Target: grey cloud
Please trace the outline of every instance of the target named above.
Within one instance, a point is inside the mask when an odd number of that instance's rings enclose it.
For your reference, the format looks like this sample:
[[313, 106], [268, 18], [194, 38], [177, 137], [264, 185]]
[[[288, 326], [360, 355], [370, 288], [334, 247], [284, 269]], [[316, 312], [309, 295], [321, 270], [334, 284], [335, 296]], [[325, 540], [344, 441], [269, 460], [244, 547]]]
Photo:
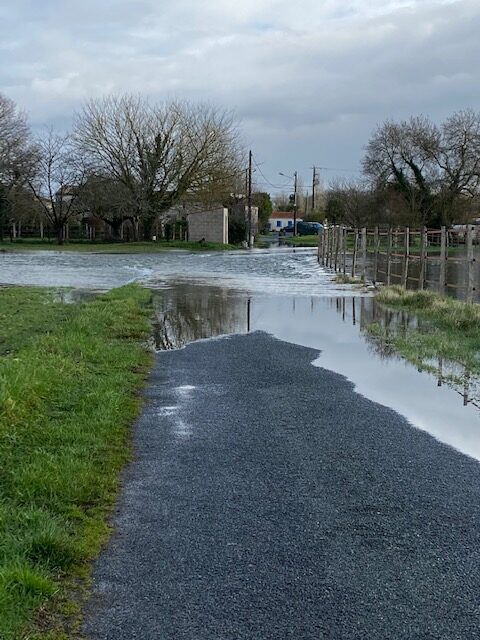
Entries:
[[370, 1], [367, 13], [364, 0], [350, 2], [306, 0], [299, 5], [281, 0], [211, 0], [206, 4], [192, 0], [135, 2], [114, 0], [74, 2], [46, 0], [42, 3], [21, 1], [2, 12], [0, 89], [29, 110], [36, 126], [48, 122], [67, 123], [73, 112], [88, 96], [121, 91], [142, 92], [156, 99], [174, 96], [212, 101], [234, 109], [242, 121], [247, 142], [266, 163], [264, 170], [274, 176], [278, 169], [288, 171], [315, 163], [355, 169], [372, 128], [387, 117], [408, 117], [411, 113], [425, 113], [439, 119], [456, 109], [478, 105], [479, 72], [475, 63], [479, 56], [480, 8], [475, 0], [391, 2]]

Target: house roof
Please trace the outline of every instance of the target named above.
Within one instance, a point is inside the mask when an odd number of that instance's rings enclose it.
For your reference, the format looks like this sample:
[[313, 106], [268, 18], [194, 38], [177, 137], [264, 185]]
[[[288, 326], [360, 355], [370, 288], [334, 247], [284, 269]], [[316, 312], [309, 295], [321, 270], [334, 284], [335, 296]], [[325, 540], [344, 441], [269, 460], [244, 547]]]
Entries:
[[294, 215], [293, 211], [289, 212], [279, 211], [272, 211], [270, 218], [287, 219], [293, 219]]

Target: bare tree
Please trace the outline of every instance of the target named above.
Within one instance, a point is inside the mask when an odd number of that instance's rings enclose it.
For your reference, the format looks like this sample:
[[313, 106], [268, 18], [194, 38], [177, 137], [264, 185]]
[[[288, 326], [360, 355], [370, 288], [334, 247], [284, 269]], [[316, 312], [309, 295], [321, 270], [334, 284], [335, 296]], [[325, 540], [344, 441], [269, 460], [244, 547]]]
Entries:
[[134, 209], [132, 216], [143, 223], [145, 236], [150, 239], [154, 220], [182, 200], [199, 200], [210, 201], [229, 191], [232, 179], [239, 171], [239, 148], [237, 131], [232, 117], [229, 113], [204, 105], [175, 102], [153, 105], [139, 97], [124, 95], [119, 97], [113, 96], [88, 102], [77, 116], [74, 134], [77, 148], [94, 170], [104, 173], [123, 184], [130, 194]]
[[412, 221], [435, 225], [450, 224], [456, 214], [467, 206], [466, 200], [473, 198], [478, 194], [480, 183], [480, 114], [472, 110], [456, 112], [438, 127], [425, 117], [417, 117], [400, 123], [386, 122], [375, 130], [367, 146], [363, 163], [364, 171], [378, 190], [396, 191], [410, 211]]
[[12, 199], [14, 190], [24, 184], [27, 177], [31, 175], [36, 159], [35, 148], [31, 141], [29, 127], [26, 114], [17, 108], [14, 102], [0, 93], [0, 239], [3, 240], [3, 233], [5, 218], [11, 210]]
[[65, 226], [72, 217], [78, 214], [77, 201], [84, 186], [86, 172], [83, 164], [72, 147], [70, 135], [58, 135], [51, 129], [37, 142], [38, 160], [35, 176], [27, 181], [34, 196], [43, 209], [46, 218], [52, 226], [57, 238], [58, 243], [62, 244], [65, 239]]
[[363, 164], [365, 174], [370, 178], [377, 189], [384, 189], [392, 186], [402, 197], [409, 208], [413, 217], [419, 217], [425, 224], [431, 216], [433, 204], [433, 192], [437, 182], [438, 168], [432, 157], [430, 150], [439, 146], [439, 131], [427, 118], [419, 117], [398, 123], [386, 122], [377, 129], [368, 143]]
[[130, 193], [123, 184], [118, 181], [107, 176], [89, 174], [86, 178], [78, 198], [76, 205], [84, 214], [93, 216], [105, 222], [110, 227], [113, 238], [119, 238], [122, 225], [125, 221], [133, 222], [131, 215], [134, 205], [130, 198]]
[[441, 125], [441, 133], [440, 144], [432, 150], [432, 154], [442, 173], [442, 178], [438, 192], [438, 207], [441, 218], [448, 223], [453, 222], [453, 216], [463, 209], [469, 209], [469, 202], [478, 196], [480, 184], [480, 113], [470, 109], [454, 113]]
[[358, 180], [343, 180], [334, 181], [327, 193], [327, 199], [326, 210], [327, 218], [337, 223], [342, 223], [354, 227], [361, 227], [366, 225], [373, 219], [373, 210], [374, 196], [371, 190], [362, 182]]

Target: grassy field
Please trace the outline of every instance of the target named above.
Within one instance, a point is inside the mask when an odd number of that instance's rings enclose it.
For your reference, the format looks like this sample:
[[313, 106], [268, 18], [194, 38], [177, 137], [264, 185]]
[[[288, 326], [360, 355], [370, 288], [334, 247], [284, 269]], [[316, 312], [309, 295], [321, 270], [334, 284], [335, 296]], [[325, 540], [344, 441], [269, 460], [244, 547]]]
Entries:
[[150, 242], [122, 242], [114, 243], [74, 241], [59, 245], [54, 242], [35, 240], [25, 240], [21, 239], [14, 242], [6, 242], [0, 243], [0, 251], [11, 252], [18, 252], [36, 250], [43, 250], [77, 252], [112, 253], [132, 254], [141, 253], [156, 253], [154, 252], [176, 249], [180, 249], [192, 251], [216, 251], [237, 249], [232, 245], [226, 245], [219, 243], [203, 242], [205, 243], [183, 241], [179, 240]]
[[459, 364], [472, 374], [480, 375], [480, 304], [467, 303], [426, 291], [407, 291], [397, 286], [381, 289], [376, 300], [389, 308], [406, 311], [423, 321], [421, 329], [408, 329], [404, 331], [387, 331], [377, 323], [369, 326], [369, 333], [390, 343], [398, 353], [416, 365], [426, 369], [431, 368], [429, 362], [439, 358]]
[[2, 640], [45, 638], [55, 639], [75, 637], [75, 626], [78, 622], [79, 606], [73, 597], [88, 577], [91, 560], [97, 555], [109, 532], [107, 518], [116, 497], [120, 471], [130, 455], [130, 425], [139, 412], [141, 403], [139, 392], [151, 361], [145, 342], [150, 330], [150, 293], [133, 285], [100, 296], [90, 302], [66, 305], [57, 302], [53, 291], [16, 287], [0, 289], [0, 634]]

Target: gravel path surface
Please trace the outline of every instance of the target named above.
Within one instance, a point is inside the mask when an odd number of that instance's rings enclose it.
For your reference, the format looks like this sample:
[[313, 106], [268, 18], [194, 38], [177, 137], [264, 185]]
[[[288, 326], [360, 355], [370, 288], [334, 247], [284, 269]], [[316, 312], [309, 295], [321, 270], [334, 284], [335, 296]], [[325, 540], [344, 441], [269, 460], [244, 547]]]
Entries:
[[194, 343], [184, 349], [160, 354], [151, 378], [146, 409], [135, 430], [136, 460], [125, 473], [123, 494], [115, 518], [116, 532], [95, 567], [93, 596], [86, 614], [84, 632], [92, 639], [190, 640], [417, 639], [475, 639], [480, 635], [480, 465], [410, 426], [401, 416], [358, 395], [342, 376], [311, 366], [315, 351], [276, 340], [264, 333]]

